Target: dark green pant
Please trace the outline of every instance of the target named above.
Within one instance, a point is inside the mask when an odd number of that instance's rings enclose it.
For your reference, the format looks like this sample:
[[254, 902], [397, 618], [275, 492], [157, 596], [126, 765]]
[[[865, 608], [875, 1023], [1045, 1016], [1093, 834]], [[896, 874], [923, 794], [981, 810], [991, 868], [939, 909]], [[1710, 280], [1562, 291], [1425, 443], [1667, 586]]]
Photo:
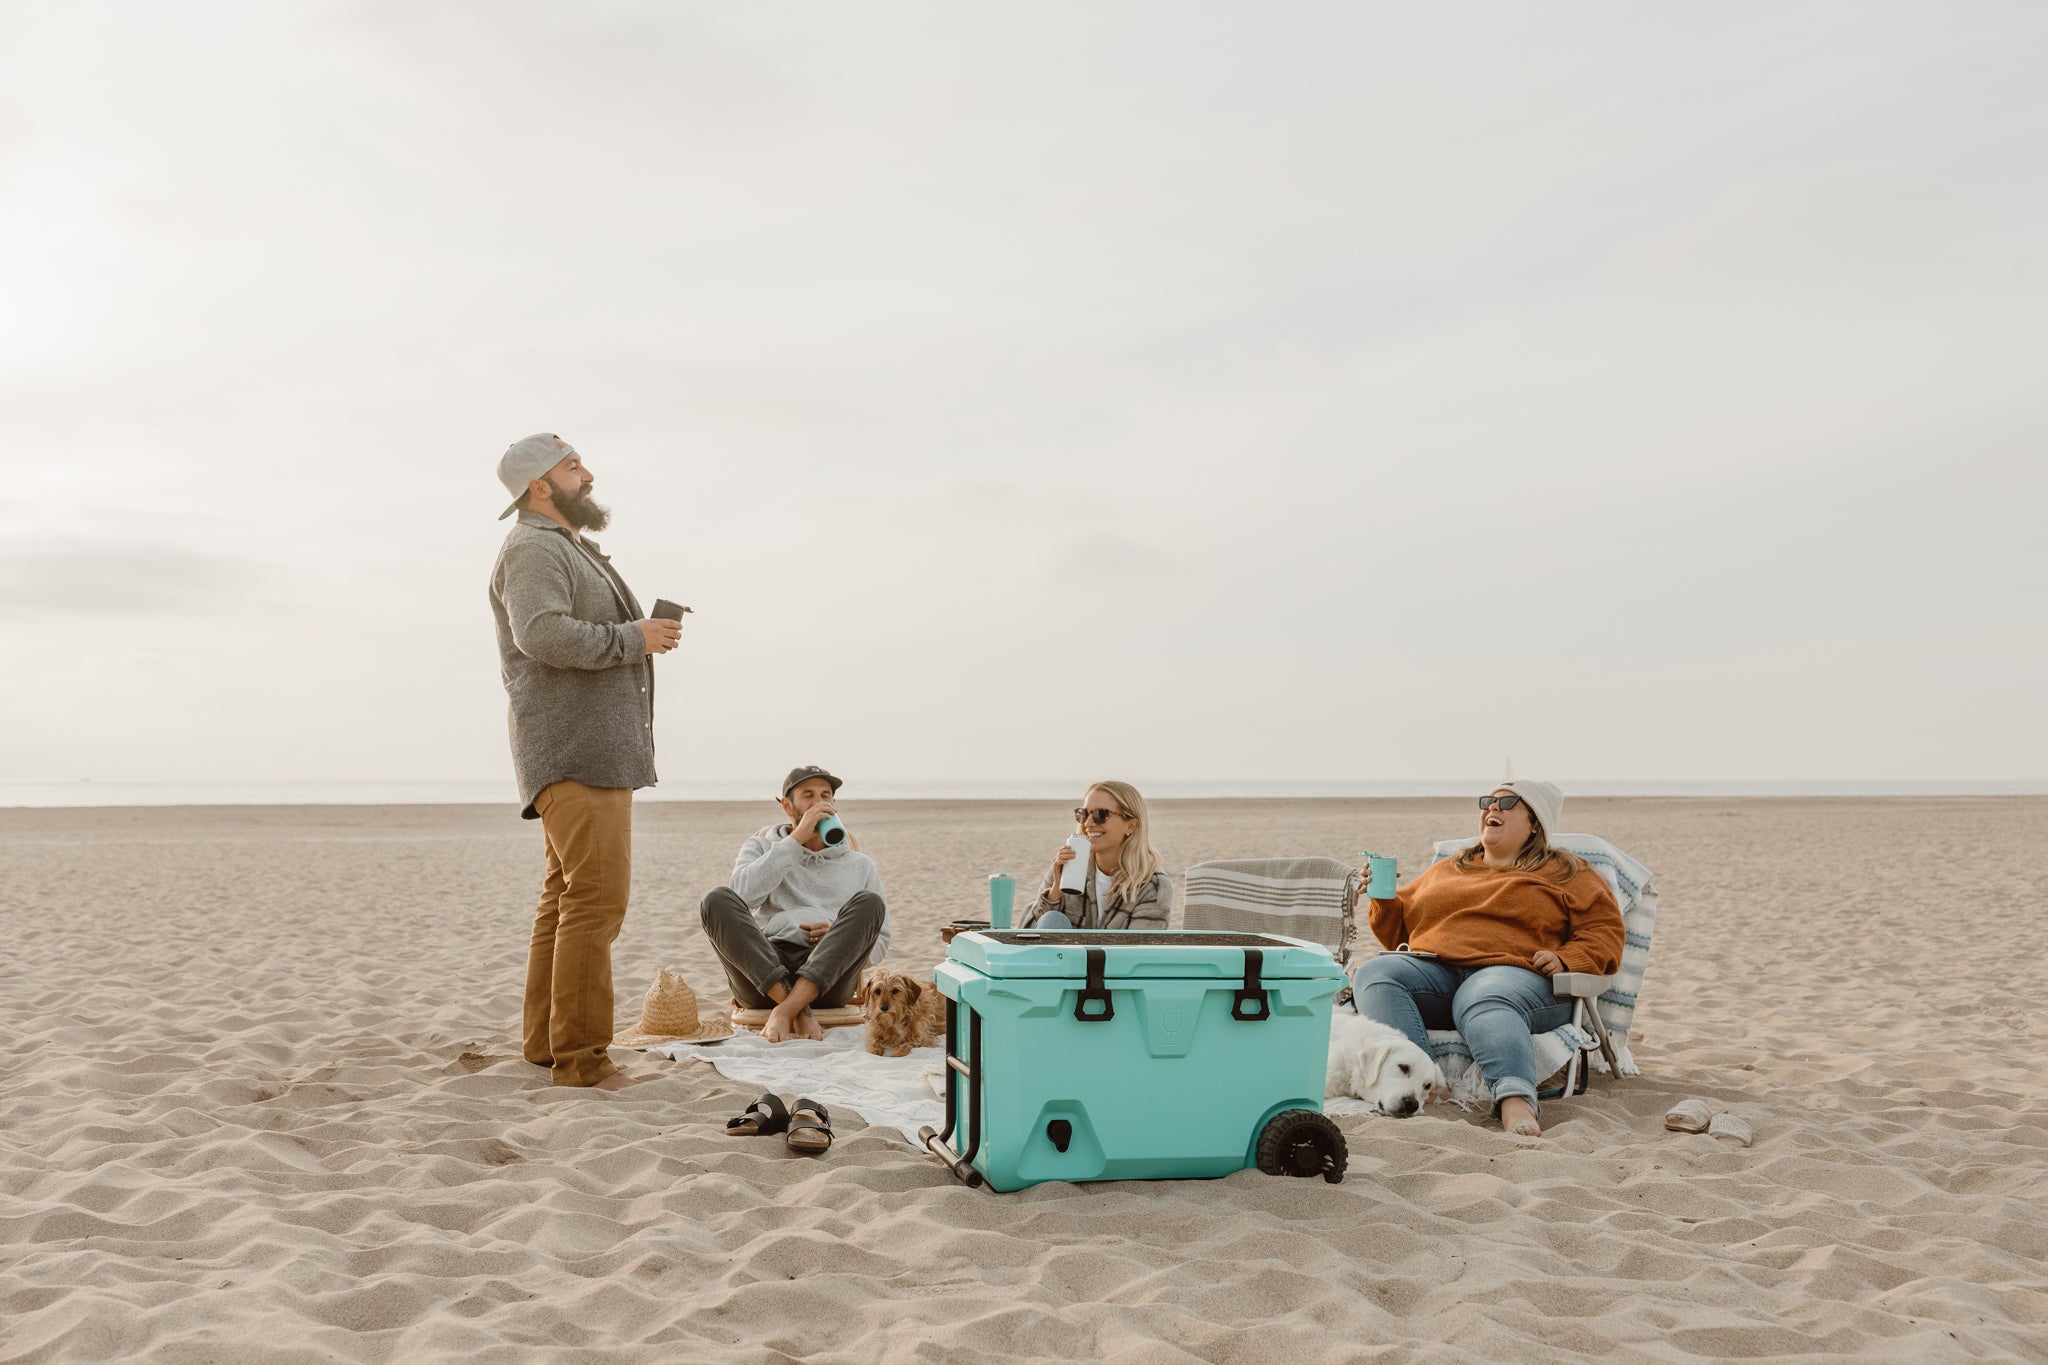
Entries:
[[799, 975], [812, 981], [819, 988], [818, 1007], [842, 1007], [852, 999], [886, 917], [884, 898], [869, 891], [856, 892], [839, 910], [826, 934], [814, 945], [768, 939], [744, 901], [728, 887], [718, 887], [706, 895], [701, 906], [701, 922], [725, 970], [735, 1000], [744, 1008], [767, 1009], [776, 1003], [767, 992], [772, 985], [791, 986]]

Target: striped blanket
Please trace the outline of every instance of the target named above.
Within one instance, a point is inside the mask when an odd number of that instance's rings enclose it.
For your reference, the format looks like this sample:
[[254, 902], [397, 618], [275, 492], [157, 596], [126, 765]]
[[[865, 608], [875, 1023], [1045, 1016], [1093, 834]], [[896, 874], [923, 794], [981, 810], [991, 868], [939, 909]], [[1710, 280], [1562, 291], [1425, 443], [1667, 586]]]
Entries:
[[1351, 940], [1357, 885], [1355, 869], [1331, 857], [1216, 860], [1188, 867], [1185, 876], [1183, 926], [1190, 930], [1231, 931], [1279, 934], [1323, 944], [1343, 963]]

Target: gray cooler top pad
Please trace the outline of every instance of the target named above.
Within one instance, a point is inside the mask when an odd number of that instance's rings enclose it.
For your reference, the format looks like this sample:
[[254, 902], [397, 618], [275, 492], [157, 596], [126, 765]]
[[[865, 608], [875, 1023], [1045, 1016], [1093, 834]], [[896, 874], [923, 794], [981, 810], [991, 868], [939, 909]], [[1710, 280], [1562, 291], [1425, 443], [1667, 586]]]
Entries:
[[1302, 940], [1267, 934], [1195, 931], [1079, 931], [985, 930], [956, 935], [949, 947], [948, 959], [992, 977], [1085, 978], [1089, 949], [1103, 950], [1102, 975], [1113, 978], [1200, 979], [1237, 980], [1245, 976], [1247, 950], [1259, 952], [1258, 974], [1262, 979], [1341, 978], [1342, 970], [1326, 947]]

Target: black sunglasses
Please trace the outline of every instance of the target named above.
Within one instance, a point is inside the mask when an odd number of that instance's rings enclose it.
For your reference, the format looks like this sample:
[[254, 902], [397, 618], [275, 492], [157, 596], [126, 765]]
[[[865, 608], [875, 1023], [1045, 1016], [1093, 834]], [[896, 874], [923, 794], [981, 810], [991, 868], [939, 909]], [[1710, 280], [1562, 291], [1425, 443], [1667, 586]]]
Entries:
[[1078, 807], [1073, 809], [1073, 815], [1077, 823], [1104, 826], [1112, 814], [1118, 814], [1127, 819], [1132, 818], [1126, 813], [1103, 808], [1082, 808]]
[[1517, 794], [1506, 793], [1504, 794], [1491, 794], [1479, 798], [1478, 805], [1481, 810], [1486, 810], [1496, 806], [1503, 811], [1515, 809], [1524, 799]]

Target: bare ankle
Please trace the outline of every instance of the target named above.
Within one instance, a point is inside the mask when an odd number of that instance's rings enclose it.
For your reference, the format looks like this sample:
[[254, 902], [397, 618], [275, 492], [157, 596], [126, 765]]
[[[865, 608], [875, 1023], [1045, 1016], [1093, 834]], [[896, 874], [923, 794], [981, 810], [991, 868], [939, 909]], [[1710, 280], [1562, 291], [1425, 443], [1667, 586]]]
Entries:
[[1541, 1136], [1541, 1128], [1534, 1106], [1526, 1099], [1519, 1096], [1511, 1096], [1500, 1100], [1499, 1118], [1504, 1131], [1514, 1135], [1532, 1137]]

